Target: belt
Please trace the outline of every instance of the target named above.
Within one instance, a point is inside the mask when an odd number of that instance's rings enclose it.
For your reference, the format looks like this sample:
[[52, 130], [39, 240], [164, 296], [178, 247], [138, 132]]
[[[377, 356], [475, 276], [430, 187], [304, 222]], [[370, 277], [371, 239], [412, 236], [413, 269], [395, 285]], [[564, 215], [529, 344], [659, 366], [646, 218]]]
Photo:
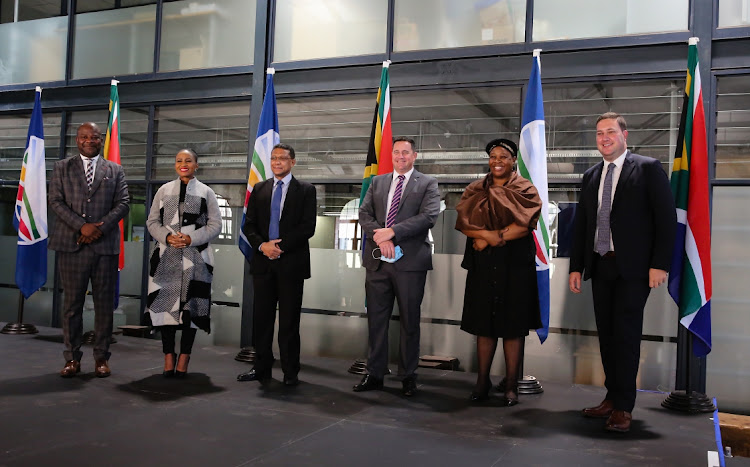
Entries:
[[615, 251], [609, 251], [602, 255], [597, 253], [600, 257], [605, 258], [614, 258], [616, 255]]

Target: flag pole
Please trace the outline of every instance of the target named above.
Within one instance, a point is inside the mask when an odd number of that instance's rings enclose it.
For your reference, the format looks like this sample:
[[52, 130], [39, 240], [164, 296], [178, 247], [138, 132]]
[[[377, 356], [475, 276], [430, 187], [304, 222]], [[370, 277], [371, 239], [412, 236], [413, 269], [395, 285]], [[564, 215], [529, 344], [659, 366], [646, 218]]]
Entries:
[[[688, 39], [688, 56], [687, 83], [680, 127], [680, 135], [672, 176], [674, 180], [673, 189], [676, 199], [681, 199], [683, 185], [687, 180], [688, 193], [698, 193], [699, 186], [705, 182], [704, 188], [707, 188], [707, 180], [693, 179], [693, 175], [707, 166], [707, 150], [705, 139], [701, 140], [700, 136], [705, 136], [705, 123], [696, 126], [693, 120], [696, 114], [703, 115], [700, 84], [700, 75], [697, 65], [697, 36]], [[704, 394], [695, 390], [693, 378], [695, 370], [700, 368], [702, 358], [694, 355], [694, 335], [681, 320], [678, 325], [677, 362], [675, 388], [660, 405], [668, 409], [692, 414], [714, 412], [716, 408], [711, 400]], [[681, 238], [686, 232], [678, 233], [670, 277], [669, 291], [680, 308], [680, 318], [683, 318], [683, 286], [682, 271], [684, 266], [683, 255], [688, 247]], [[691, 225], [697, 218], [690, 219], [690, 214], [701, 213], [701, 207], [705, 209], [704, 215], [708, 216], [708, 206], [692, 205], [689, 201], [687, 205], [677, 203], [678, 214], [682, 211], [688, 221], [677, 221], [681, 224], [687, 223], [691, 229], [701, 228], [700, 223]], [[699, 311], [706, 306], [710, 312], [710, 285], [703, 291], [708, 302], [698, 307]], [[701, 281], [710, 284], [710, 265], [706, 281], [703, 275], [705, 271], [700, 271]], [[698, 244], [698, 236], [694, 234], [696, 248]], [[693, 58], [696, 70], [691, 70]], [[673, 280], [677, 287], [672, 290]], [[710, 233], [707, 242], [710, 244]], [[695, 256], [701, 256], [698, 251]], [[690, 177], [685, 178], [686, 172]]]
[[19, 335], [22, 334], [35, 334], [39, 332], [33, 324], [23, 323], [23, 318], [25, 299], [23, 293], [19, 291], [18, 314], [16, 323], [7, 323], [0, 332], [0, 333], [5, 334]]

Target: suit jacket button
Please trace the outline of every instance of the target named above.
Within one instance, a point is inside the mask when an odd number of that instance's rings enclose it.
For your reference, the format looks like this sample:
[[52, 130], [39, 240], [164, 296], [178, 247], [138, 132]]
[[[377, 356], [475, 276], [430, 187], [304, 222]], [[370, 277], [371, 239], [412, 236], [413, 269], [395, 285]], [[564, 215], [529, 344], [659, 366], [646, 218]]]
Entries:
[[92, 199], [87, 199], [87, 202], [90, 202], [91, 200]]

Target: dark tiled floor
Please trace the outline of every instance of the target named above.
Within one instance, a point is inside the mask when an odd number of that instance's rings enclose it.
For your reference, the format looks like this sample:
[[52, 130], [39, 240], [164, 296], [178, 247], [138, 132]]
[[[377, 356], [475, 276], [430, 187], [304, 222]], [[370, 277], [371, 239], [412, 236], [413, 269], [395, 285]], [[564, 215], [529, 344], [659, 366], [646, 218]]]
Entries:
[[399, 381], [387, 379], [385, 391], [353, 393], [351, 387], [359, 378], [345, 372], [351, 362], [326, 358], [303, 358], [302, 385], [289, 389], [280, 384], [281, 371], [274, 369], [276, 380], [266, 385], [235, 382], [236, 375], [250, 367], [233, 359], [239, 349], [217, 347], [195, 348], [187, 380], [165, 380], [161, 375], [162, 358], [158, 341], [120, 336], [112, 348], [112, 377], [95, 379], [89, 346], [85, 350], [82, 375], [68, 381], [56, 375], [63, 363], [60, 330], [43, 328], [38, 336], [0, 336], [0, 352], [4, 362], [0, 369], [0, 466], [37, 465], [193, 466], [288, 465], [427, 466], [559, 465], [572, 466], [632, 465], [677, 466], [706, 465], [706, 451], [716, 449], [710, 415], [686, 416], [661, 409], [662, 394], [640, 393], [632, 431], [624, 435], [605, 433], [602, 421], [581, 418], [579, 408], [597, 403], [604, 396], [601, 388], [544, 382], [545, 394], [522, 397], [518, 407], [501, 408], [498, 398], [482, 406], [471, 406], [467, 400], [475, 375], [435, 370], [420, 370], [420, 394], [411, 400], [401, 397]]

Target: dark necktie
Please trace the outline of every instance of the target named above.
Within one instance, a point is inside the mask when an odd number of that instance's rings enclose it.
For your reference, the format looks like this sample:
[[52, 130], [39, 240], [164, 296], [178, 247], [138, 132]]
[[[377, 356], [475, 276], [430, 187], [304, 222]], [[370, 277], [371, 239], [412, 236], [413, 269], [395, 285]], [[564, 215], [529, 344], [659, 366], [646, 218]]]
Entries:
[[400, 202], [403, 189], [403, 184], [405, 179], [405, 175], [398, 175], [398, 182], [394, 192], [390, 208], [389, 209], [386, 221], [386, 228], [390, 228], [394, 224], [397, 212], [398, 212]]
[[279, 239], [279, 226], [281, 210], [281, 203], [283, 191], [283, 181], [279, 180], [276, 184], [276, 187], [273, 196], [271, 206], [271, 215], [269, 227], [269, 240]]
[[86, 179], [87, 185], [90, 191], [93, 182], [94, 174], [94, 164], [92, 159], [89, 159], [85, 162], [87, 163], [86, 174]]
[[607, 169], [602, 192], [602, 198], [597, 223], [598, 234], [596, 248], [596, 252], [603, 256], [610, 250], [610, 221], [612, 190], [613, 179], [615, 164], [609, 162]]

